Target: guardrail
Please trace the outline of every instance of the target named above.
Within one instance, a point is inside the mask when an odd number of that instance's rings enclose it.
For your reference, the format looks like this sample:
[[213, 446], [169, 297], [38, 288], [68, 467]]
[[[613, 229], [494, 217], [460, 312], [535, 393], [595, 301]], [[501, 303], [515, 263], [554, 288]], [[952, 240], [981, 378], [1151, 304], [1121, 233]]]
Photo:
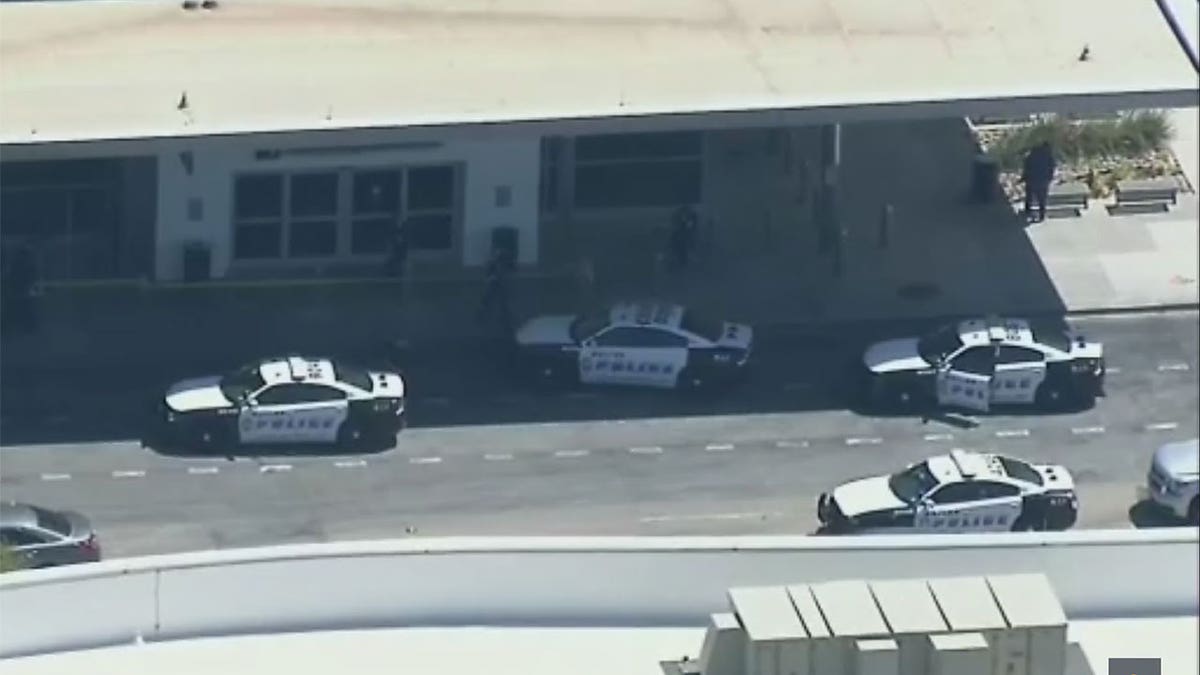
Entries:
[[270, 632], [396, 626], [493, 625], [619, 626], [702, 625], [710, 613], [725, 608], [727, 588], [849, 578], [933, 577], [1043, 571], [1050, 578], [1070, 618], [1195, 615], [1200, 596], [1196, 571], [1200, 562], [1200, 531], [1189, 527], [1155, 530], [1088, 531], [978, 535], [827, 537], [581, 538], [510, 538], [411, 540], [292, 546], [118, 560], [77, 567], [10, 573], [0, 580], [0, 604], [7, 619], [0, 633], [0, 657], [76, 649], [134, 641]]

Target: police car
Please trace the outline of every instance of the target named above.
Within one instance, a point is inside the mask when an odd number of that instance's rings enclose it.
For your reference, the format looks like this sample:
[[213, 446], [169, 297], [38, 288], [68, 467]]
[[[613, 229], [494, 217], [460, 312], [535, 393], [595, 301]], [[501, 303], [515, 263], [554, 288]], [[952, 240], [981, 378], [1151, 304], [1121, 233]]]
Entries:
[[605, 311], [588, 315], [541, 316], [525, 322], [515, 333], [519, 364], [524, 371], [545, 383], [564, 384], [573, 383], [697, 389], [706, 385], [730, 382], [744, 371], [752, 351], [753, 331], [748, 325], [710, 320], [677, 304], [645, 303], [618, 303]]
[[334, 360], [291, 356], [256, 361], [224, 375], [183, 380], [170, 387], [161, 401], [152, 438], [169, 443], [209, 447], [218, 450], [237, 444], [332, 444], [352, 446], [372, 442], [394, 443], [394, 436], [405, 424], [405, 383], [398, 374], [362, 370]]
[[1071, 474], [1061, 466], [1035, 464], [1000, 455], [954, 449], [949, 454], [932, 457], [896, 473], [851, 481], [819, 497], [818, 514], [822, 533], [897, 533], [901, 532], [944, 533], [1038, 530], [1065, 530], [1076, 522], [1078, 503]]
[[1032, 405], [1050, 410], [1067, 405], [1090, 406], [1103, 391], [1105, 364], [1102, 344], [1089, 341], [1060, 322], [991, 318], [966, 320], [939, 328], [922, 336], [889, 340], [872, 344], [863, 355], [867, 398], [874, 403], [891, 403], [906, 407], [933, 404], [983, 412], [997, 405]]

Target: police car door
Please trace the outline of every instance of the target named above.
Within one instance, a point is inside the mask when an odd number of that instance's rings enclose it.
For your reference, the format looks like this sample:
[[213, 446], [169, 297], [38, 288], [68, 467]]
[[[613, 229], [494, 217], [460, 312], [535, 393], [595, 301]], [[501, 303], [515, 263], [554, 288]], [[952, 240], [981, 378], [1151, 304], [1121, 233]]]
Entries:
[[918, 504], [914, 520], [914, 530], [931, 533], [954, 533], [964, 531], [968, 527], [975, 502], [981, 498], [982, 492], [973, 481], [961, 481], [943, 485], [935, 489]]
[[1038, 388], [1046, 376], [1045, 355], [1039, 350], [1031, 348], [1011, 345], [998, 346], [995, 372], [992, 383], [991, 404], [1024, 404], [1033, 402]]
[[940, 405], [987, 412], [991, 395], [991, 383], [995, 368], [995, 347], [990, 345], [966, 348], [939, 367], [937, 378], [937, 398]]
[[629, 382], [626, 367], [631, 359], [631, 343], [634, 338], [635, 328], [626, 326], [607, 327], [607, 329], [584, 341], [579, 353], [580, 381], [589, 384], [625, 384]]
[[247, 405], [242, 409], [239, 421], [239, 439], [245, 443], [274, 443], [331, 441], [335, 439], [340, 421], [346, 417], [348, 406], [345, 396], [338, 392], [337, 400], [331, 400], [332, 393], [325, 391], [333, 388], [320, 385], [301, 383], [282, 383], [268, 387], [249, 399]]
[[646, 327], [639, 329], [638, 340], [641, 347], [636, 353], [636, 358], [632, 366], [631, 377], [638, 385], [669, 388], [675, 387], [681, 371], [686, 367], [688, 360], [688, 338], [668, 328], [662, 327]]

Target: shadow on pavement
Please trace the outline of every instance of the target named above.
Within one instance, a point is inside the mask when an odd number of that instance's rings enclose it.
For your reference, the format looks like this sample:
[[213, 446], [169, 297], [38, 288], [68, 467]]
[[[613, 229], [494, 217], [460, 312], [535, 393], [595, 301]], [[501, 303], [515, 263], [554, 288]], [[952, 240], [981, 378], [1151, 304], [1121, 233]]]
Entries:
[[1186, 526], [1187, 524], [1172, 514], [1165, 511], [1149, 500], [1142, 500], [1131, 506], [1128, 512], [1130, 522], [1138, 529], [1145, 529]]

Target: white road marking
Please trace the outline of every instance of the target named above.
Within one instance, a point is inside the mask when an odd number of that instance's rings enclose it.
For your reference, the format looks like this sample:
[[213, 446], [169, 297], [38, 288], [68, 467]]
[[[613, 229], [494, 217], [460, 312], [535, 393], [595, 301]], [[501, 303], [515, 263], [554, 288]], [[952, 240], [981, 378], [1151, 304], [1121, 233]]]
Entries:
[[1158, 365], [1157, 370], [1160, 372], [1173, 372], [1186, 371], [1190, 370], [1189, 363], [1170, 363]]
[[631, 447], [627, 450], [633, 454], [661, 454], [663, 451], [661, 447], [655, 446], [649, 446], [645, 447]]
[[1153, 431], [1160, 430], [1172, 430], [1178, 428], [1178, 423], [1174, 422], [1162, 422], [1158, 423], [1147, 424], [1144, 429]]
[[874, 445], [882, 443], [882, 438], [876, 437], [853, 437], [845, 439], [845, 443], [850, 446], [865, 445]]
[[776, 448], [807, 448], [810, 443], [806, 440], [800, 441], [780, 440], [775, 442]]
[[710, 444], [705, 446], [705, 450], [709, 452], [718, 452], [731, 451], [735, 449], [735, 446], [732, 444]]
[[138, 478], [145, 477], [147, 471], [141, 470], [115, 470], [111, 473], [113, 478]]
[[997, 438], [1006, 438], [1027, 437], [1031, 434], [1029, 429], [1013, 429], [1011, 430], [999, 430], [994, 433]]
[[358, 468], [367, 467], [367, 461], [360, 459], [358, 460], [346, 460], [333, 462], [336, 468]]
[[1106, 366], [1105, 371], [1106, 374], [1111, 374], [1118, 373], [1122, 372], [1122, 368], [1118, 366]]
[[510, 453], [490, 453], [484, 455], [484, 459], [488, 461], [506, 461], [511, 460], [515, 457]]
[[953, 440], [953, 435], [948, 433], [930, 433], [924, 435], [924, 440], [929, 442], [944, 441], [948, 441]]
[[1072, 433], [1078, 435], [1099, 434], [1103, 434], [1106, 430], [1104, 426], [1091, 426], [1089, 427], [1080, 427], [1072, 428]]
[[201, 467], [188, 467], [188, 474], [195, 475], [211, 475], [219, 473], [219, 467], [211, 466], [205, 466]]
[[65, 473], [43, 473], [40, 478], [44, 481], [62, 481], [71, 479], [71, 474]]
[[409, 459], [409, 464], [434, 464], [442, 462], [442, 458], [437, 456], [432, 456], [428, 457], [414, 457]]
[[740, 513], [727, 513], [692, 515], [671, 515], [649, 516], [640, 518], [638, 522], [647, 523], [682, 521], [715, 520], [729, 520], [762, 519], [781, 516], [779, 512], [744, 512]]
[[556, 451], [553, 455], [556, 457], [570, 458], [586, 456], [589, 454], [589, 450], [564, 450], [560, 451]]
[[259, 466], [260, 473], [266, 474], [267, 473], [277, 473], [290, 472], [294, 467], [290, 464], [267, 464]]

